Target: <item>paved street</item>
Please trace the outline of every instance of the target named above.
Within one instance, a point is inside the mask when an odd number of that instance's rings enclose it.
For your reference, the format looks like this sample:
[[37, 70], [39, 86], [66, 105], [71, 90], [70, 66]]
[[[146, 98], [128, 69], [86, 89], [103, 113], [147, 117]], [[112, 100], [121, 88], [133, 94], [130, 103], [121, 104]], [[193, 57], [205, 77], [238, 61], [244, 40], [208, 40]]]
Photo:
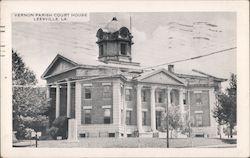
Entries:
[[[166, 146], [166, 139], [152, 138], [83, 138], [76, 142], [69, 142], [66, 140], [58, 140], [38, 141], [38, 147], [49, 147], [68, 148], [80, 147], [85, 148], [165, 148]], [[198, 148], [231, 148], [236, 147], [236, 140], [234, 139], [224, 139], [220, 140], [220, 139], [197, 138], [196, 138], [190, 138], [186, 139], [170, 139], [170, 148], [193, 148], [191, 147]], [[33, 140], [31, 141], [25, 141], [14, 144], [16, 146], [31, 147], [35, 147], [35, 141]]]

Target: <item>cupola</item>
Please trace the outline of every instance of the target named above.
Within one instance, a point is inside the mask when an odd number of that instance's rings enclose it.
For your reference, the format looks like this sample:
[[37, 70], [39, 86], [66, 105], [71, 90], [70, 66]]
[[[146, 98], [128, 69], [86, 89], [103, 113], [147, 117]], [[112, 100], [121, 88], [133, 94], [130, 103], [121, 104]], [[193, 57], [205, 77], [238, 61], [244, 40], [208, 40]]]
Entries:
[[132, 39], [133, 37], [128, 28], [121, 25], [119, 21], [118, 21], [116, 17], [112, 17], [114, 18], [109, 22], [107, 24], [104, 28], [100, 28], [97, 32], [96, 37], [98, 38], [96, 43], [98, 44], [99, 48], [99, 55], [98, 59], [103, 62], [110, 63], [126, 64], [139, 65], [139, 63], [136, 63], [132, 62], [131, 49], [131, 47], [133, 43]]

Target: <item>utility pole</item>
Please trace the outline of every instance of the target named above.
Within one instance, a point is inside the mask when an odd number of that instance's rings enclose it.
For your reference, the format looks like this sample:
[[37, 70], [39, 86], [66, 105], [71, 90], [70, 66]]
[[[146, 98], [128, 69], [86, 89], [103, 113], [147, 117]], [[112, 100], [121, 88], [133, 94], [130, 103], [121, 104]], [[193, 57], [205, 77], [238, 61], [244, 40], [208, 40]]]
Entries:
[[[167, 144], [167, 148], [169, 148], [169, 121], [168, 116], [169, 118], [168, 105], [169, 107], [168, 102], [169, 104], [168, 99], [170, 99], [168, 95], [167, 95], [167, 99], [166, 104], [167, 102], [166, 111], [166, 133], [167, 137], [166, 135], [167, 140], [166, 138]], [[170, 93], [169, 91], [168, 93], [169, 89], [168, 88], [167, 92], [167, 94]]]
[[166, 119], [167, 123], [166, 127], [168, 128], [166, 129], [167, 135], [167, 148], [169, 148], [169, 123], [168, 119], [169, 121], [168, 116], [169, 118], [168, 113], [168, 104], [167, 107], [167, 118]]
[[35, 136], [36, 142], [36, 149], [38, 145], [37, 131]]

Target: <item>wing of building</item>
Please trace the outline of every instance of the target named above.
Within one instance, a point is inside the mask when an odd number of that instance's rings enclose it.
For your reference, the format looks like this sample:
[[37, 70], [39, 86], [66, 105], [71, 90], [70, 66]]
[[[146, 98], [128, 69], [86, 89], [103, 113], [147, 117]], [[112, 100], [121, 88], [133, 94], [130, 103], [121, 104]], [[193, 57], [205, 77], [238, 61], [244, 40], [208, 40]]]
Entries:
[[128, 28], [120, 26], [116, 18], [114, 18], [105, 27], [98, 30], [96, 36], [99, 49], [99, 55], [98, 59], [94, 61], [78, 56], [70, 56], [58, 54], [41, 77], [46, 80], [48, 89], [47, 93], [52, 108], [50, 119], [53, 121], [56, 117], [63, 116], [70, 118], [69, 125], [69, 137], [76, 139], [80, 137], [121, 137], [144, 136], [151, 137], [156, 133], [160, 133], [162, 121], [161, 117], [168, 107], [175, 106], [179, 107], [179, 110], [183, 124], [190, 122], [193, 135], [199, 135], [213, 137], [217, 136], [217, 125], [215, 120], [212, 116], [212, 111], [215, 101], [216, 93], [220, 91], [220, 85], [225, 79], [218, 78], [196, 70], [191, 74], [181, 74], [174, 71], [174, 65], [169, 65], [168, 70], [164, 69], [148, 70], [143, 69], [139, 63], [132, 61], [131, 50], [133, 43], [132, 39], [133, 37]]

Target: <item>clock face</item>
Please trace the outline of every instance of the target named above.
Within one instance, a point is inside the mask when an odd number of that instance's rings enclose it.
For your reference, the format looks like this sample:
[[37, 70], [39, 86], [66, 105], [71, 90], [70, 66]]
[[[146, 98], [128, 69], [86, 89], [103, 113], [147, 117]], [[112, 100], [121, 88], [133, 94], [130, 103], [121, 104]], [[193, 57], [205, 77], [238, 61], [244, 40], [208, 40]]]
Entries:
[[128, 35], [128, 31], [126, 29], [122, 29], [121, 31], [120, 29], [120, 33], [121, 37], [126, 38]]
[[103, 33], [100, 33], [99, 36], [100, 39], [103, 39]]

